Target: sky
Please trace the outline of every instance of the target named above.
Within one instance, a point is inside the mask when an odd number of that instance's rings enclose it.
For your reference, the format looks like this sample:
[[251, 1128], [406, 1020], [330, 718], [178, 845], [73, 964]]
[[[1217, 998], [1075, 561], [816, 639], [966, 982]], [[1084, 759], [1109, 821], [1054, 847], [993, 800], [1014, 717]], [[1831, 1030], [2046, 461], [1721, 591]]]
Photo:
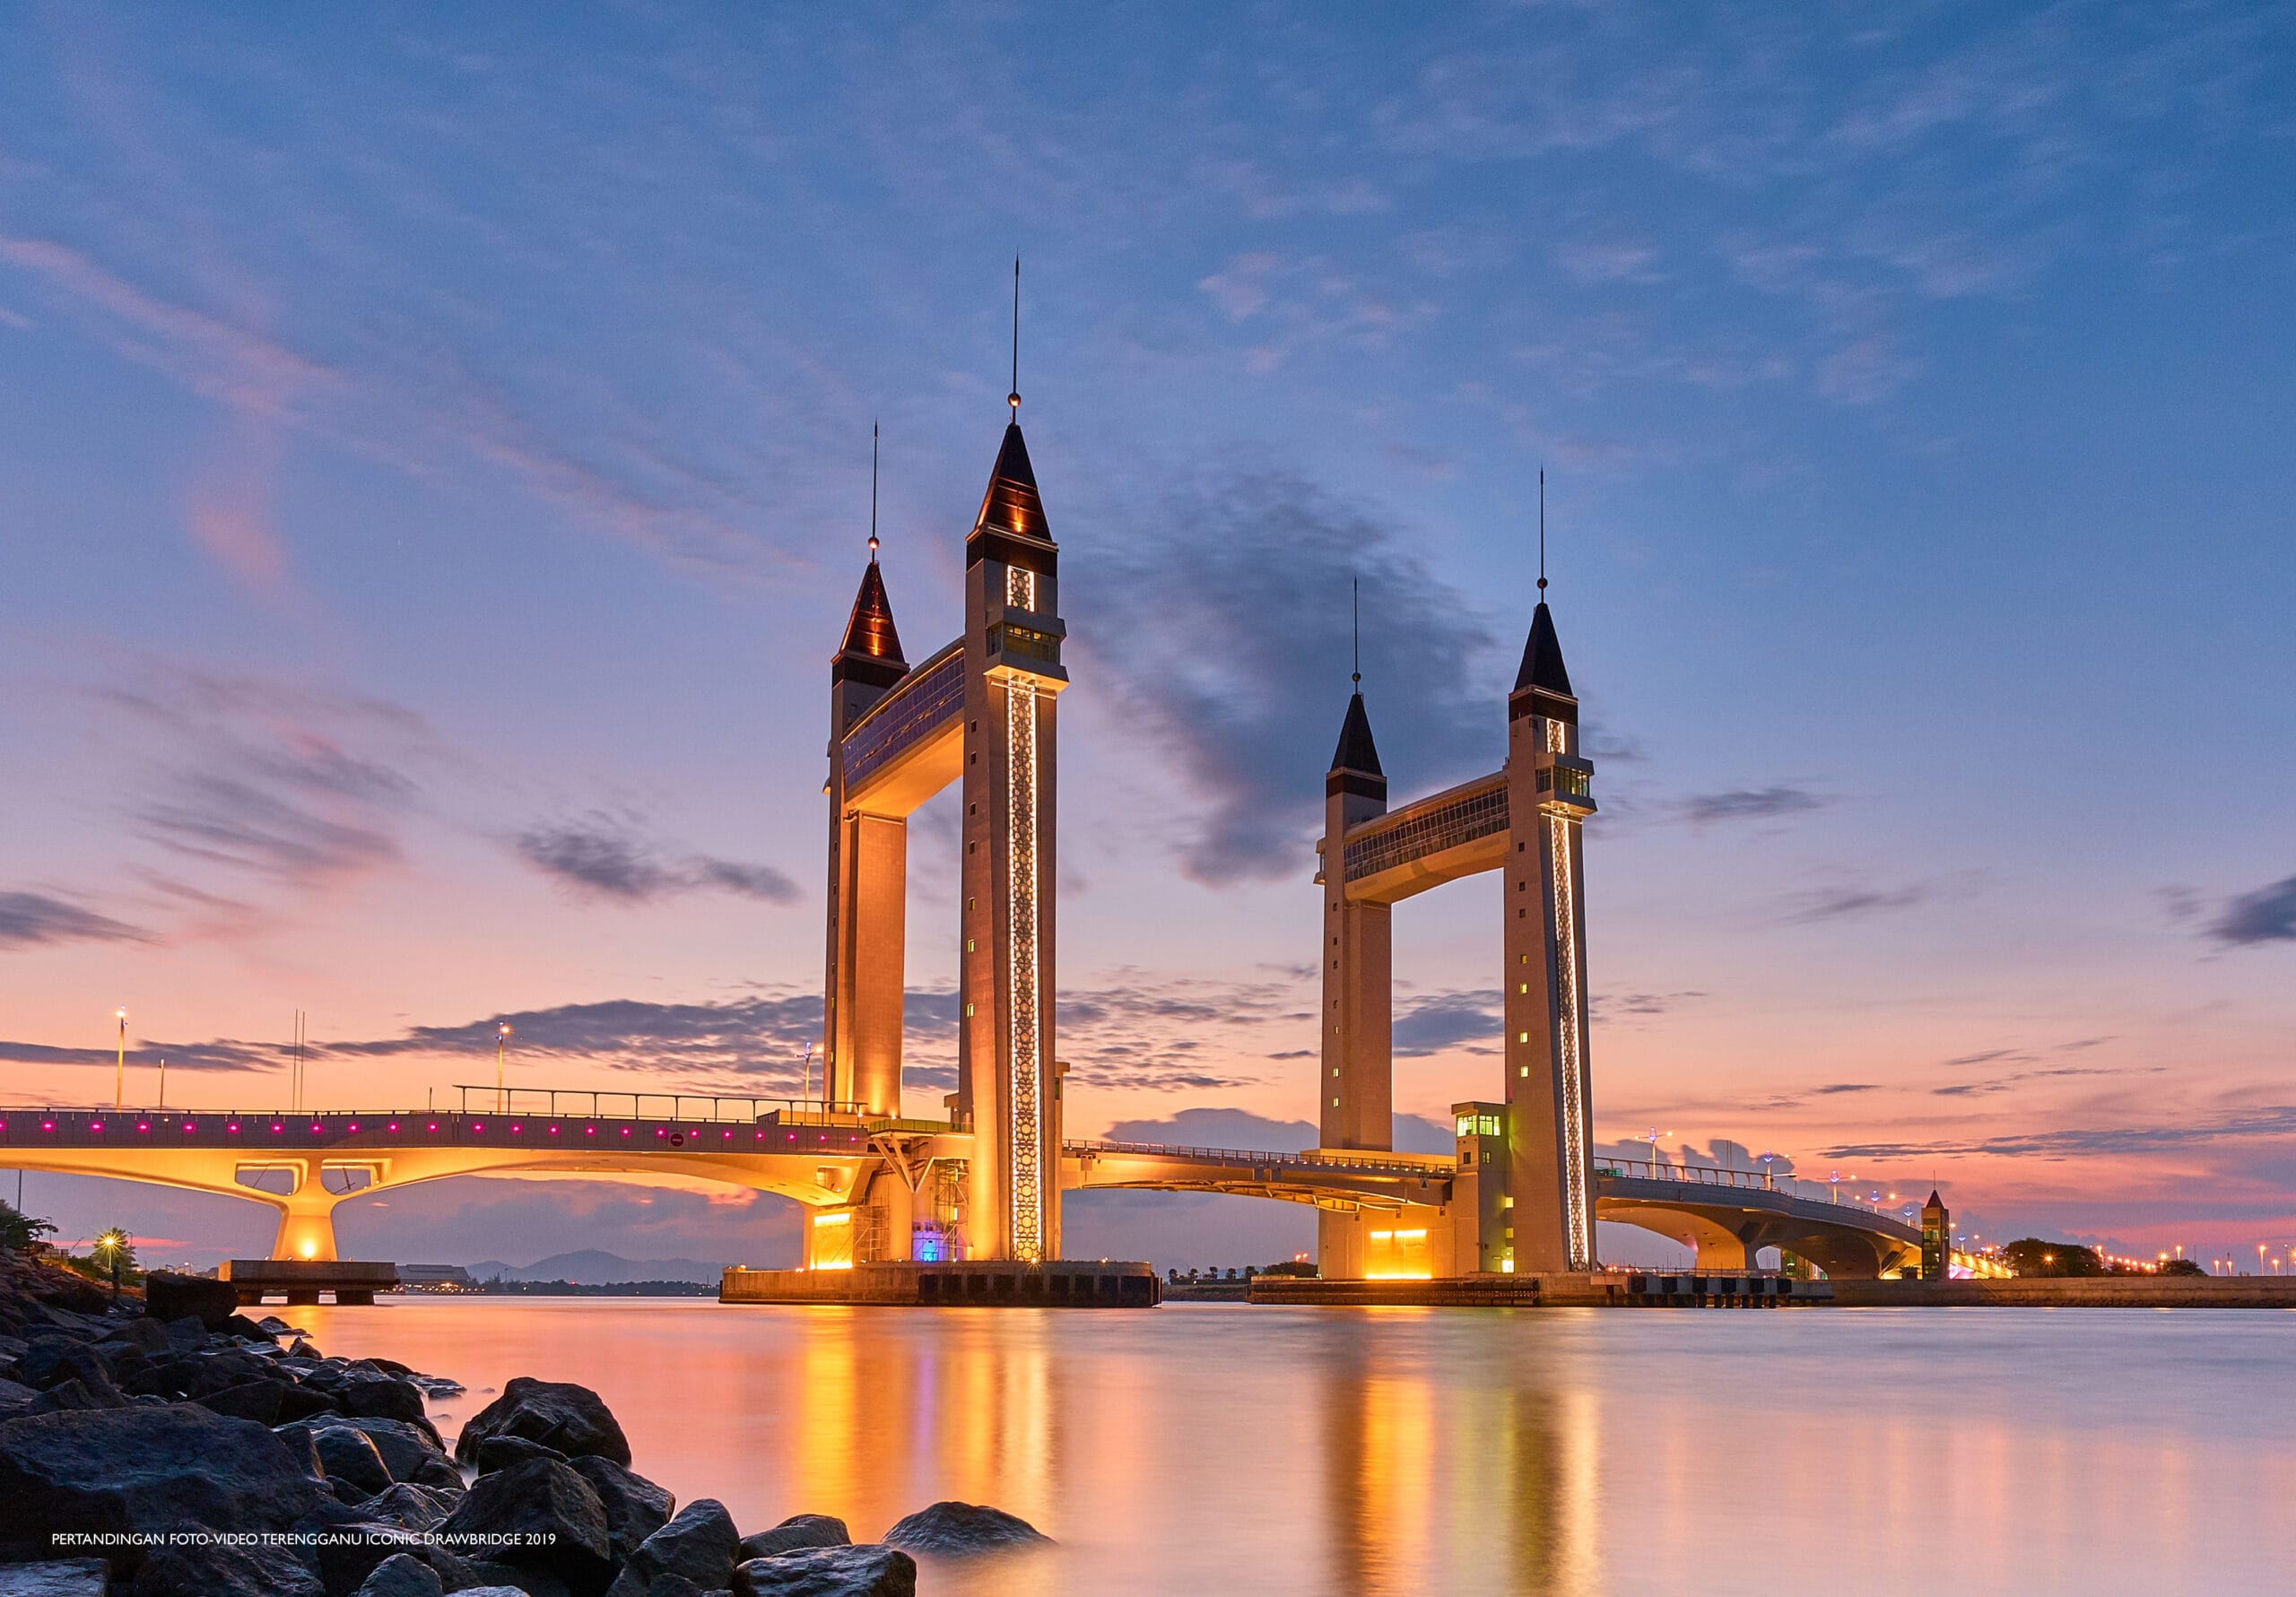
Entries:
[[[1776, 1151], [1804, 1174], [1944, 1189], [1967, 1229], [2199, 1253], [2296, 1245], [2296, 559], [2289, 535], [2296, 280], [2296, 15], [2287, 4], [1140, 6], [76, 8], [0, 3], [0, 1098], [103, 1102], [124, 1002], [138, 1090], [209, 1108], [280, 1102], [294, 1012], [308, 1011], [316, 1102], [407, 1107], [490, 1077], [500, 1019], [523, 1084], [787, 1094], [820, 1020], [827, 670], [865, 555], [874, 424], [885, 583], [912, 659], [959, 629], [962, 545], [1006, 415], [1013, 257], [1023, 262], [1022, 419], [1064, 565], [1059, 1013], [1071, 1132], [1311, 1140], [1319, 786], [1349, 690], [1349, 583], [1361, 582], [1363, 690], [1396, 802], [1495, 768], [1537, 571], [1538, 472], [1545, 470], [1550, 592], [1598, 772], [1587, 855], [1596, 1135], [1694, 1158]], [[347, 1254], [516, 1262], [587, 1245], [641, 1257], [778, 1257], [795, 1228], [782, 1201], [679, 1188], [487, 1179], [404, 1189], [339, 1212]], [[1396, 1109], [1412, 1136], [1497, 1087], [1498, 890], [1484, 877], [1409, 902], [1396, 916]], [[1312, 1235], [1307, 1212], [1239, 1200], [1122, 1195], [1071, 1201], [1071, 1237], [1176, 1263], [1251, 1262]], [[909, 919], [911, 1106], [935, 1107], [953, 1074], [955, 820], [946, 794], [916, 818]], [[34, 1175], [26, 1199], [76, 1235], [109, 1222], [205, 1259], [262, 1245], [258, 1205]]]

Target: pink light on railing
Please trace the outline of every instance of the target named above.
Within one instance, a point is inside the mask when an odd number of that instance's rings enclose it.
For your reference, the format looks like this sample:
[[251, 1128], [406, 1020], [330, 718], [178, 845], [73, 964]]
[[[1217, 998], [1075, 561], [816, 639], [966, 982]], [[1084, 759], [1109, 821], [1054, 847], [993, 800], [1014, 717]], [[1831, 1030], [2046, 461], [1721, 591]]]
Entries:
[[139, 1123], [137, 1128], [140, 1133], [147, 1133], [150, 1129], [149, 1123]]
[[438, 1124], [435, 1122], [430, 1122], [428, 1128], [430, 1132], [434, 1133], [438, 1130]]
[[627, 1138], [632, 1134], [631, 1128], [626, 1126], [621, 1129], [621, 1135]]
[[228, 1125], [228, 1132], [234, 1134], [239, 1133], [240, 1129], [239, 1125], [236, 1123], [232, 1123]]
[[388, 1125], [388, 1131], [393, 1133], [396, 1133], [400, 1130], [398, 1123], [395, 1122], [391, 1122]]
[[587, 1136], [595, 1136], [596, 1128], [594, 1126], [585, 1127], [585, 1134]]
[[100, 1133], [103, 1129], [102, 1124], [99, 1122], [91, 1124], [90, 1129], [91, 1133]]
[[280, 1124], [274, 1123], [271, 1128], [274, 1134], [279, 1134], [283, 1132], [283, 1125]]
[[510, 1130], [513, 1134], [517, 1134], [522, 1133], [522, 1124], [515, 1124], [511, 1126]]
[[318, 1133], [322, 1132], [323, 1128], [319, 1123], [314, 1122], [310, 1129], [313, 1133]]
[[53, 1132], [56, 1128], [54, 1121], [45, 1121], [42, 1125], [43, 1131], [49, 1132]]
[[475, 1123], [472, 1128], [474, 1133], [483, 1133], [484, 1129], [483, 1123]]
[[355, 1133], [360, 1130], [357, 1123], [353, 1122], [349, 1124], [347, 1129], [349, 1133]]
[[187, 1121], [183, 1124], [183, 1131], [187, 1133], [193, 1133], [196, 1130], [195, 1123]]
[[552, 1136], [560, 1134], [560, 1127], [556, 1125], [552, 1125], [548, 1128], [548, 1133]]

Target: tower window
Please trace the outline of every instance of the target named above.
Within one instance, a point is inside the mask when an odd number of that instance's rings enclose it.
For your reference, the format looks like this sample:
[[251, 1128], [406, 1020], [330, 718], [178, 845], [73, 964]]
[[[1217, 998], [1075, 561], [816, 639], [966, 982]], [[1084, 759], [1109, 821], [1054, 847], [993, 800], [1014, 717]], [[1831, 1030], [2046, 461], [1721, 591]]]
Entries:
[[1518, 1043], [1527, 1045], [1531, 1039], [1531, 1036], [1528, 1030], [1518, 1031]]

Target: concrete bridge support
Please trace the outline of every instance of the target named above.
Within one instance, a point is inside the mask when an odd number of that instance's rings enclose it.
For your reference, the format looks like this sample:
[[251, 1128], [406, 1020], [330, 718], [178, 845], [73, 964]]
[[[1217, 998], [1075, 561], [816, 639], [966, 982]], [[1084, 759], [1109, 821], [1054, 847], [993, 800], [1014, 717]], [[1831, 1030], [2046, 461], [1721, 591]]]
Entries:
[[309, 1193], [300, 1192], [280, 1203], [281, 1219], [270, 1258], [282, 1261], [333, 1262], [339, 1258], [332, 1211], [340, 1199], [314, 1183]]

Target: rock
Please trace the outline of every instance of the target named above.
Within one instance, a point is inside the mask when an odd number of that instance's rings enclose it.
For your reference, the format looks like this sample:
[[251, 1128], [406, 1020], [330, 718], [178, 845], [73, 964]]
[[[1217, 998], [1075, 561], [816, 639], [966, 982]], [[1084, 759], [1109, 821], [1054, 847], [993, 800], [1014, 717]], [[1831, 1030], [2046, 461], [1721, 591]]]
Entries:
[[19, 1376], [25, 1383], [44, 1391], [75, 1378], [91, 1392], [119, 1396], [112, 1366], [90, 1344], [61, 1336], [35, 1341], [17, 1362]]
[[[710, 1593], [687, 1578], [674, 1573], [665, 1573], [657, 1577], [646, 1590], [646, 1597], [710, 1597]], [[730, 1592], [725, 1588], [717, 1588], [727, 1597], [731, 1597]]]
[[259, 1324], [242, 1315], [233, 1314], [214, 1329], [245, 1341], [275, 1346], [275, 1339], [271, 1332], [263, 1330]]
[[430, 1488], [450, 1490], [458, 1497], [467, 1485], [457, 1467], [443, 1455], [424, 1461], [409, 1479], [413, 1483]]
[[52, 1413], [19, 1418], [0, 1428], [0, 1542], [25, 1542], [59, 1532], [130, 1532], [191, 1526], [238, 1532], [283, 1531], [314, 1505], [319, 1489], [283, 1440], [252, 1421], [216, 1416], [188, 1404], [83, 1413]]
[[259, 1327], [274, 1337], [282, 1335], [294, 1335], [299, 1337], [307, 1334], [304, 1328], [295, 1326], [276, 1315], [264, 1315], [256, 1321]]
[[828, 1515], [801, 1515], [790, 1517], [770, 1530], [752, 1534], [740, 1541], [736, 1562], [742, 1562], [802, 1549], [852, 1545], [848, 1529], [842, 1520]]
[[609, 1597], [649, 1597], [656, 1579], [665, 1575], [681, 1575], [703, 1591], [728, 1586], [741, 1538], [728, 1512], [718, 1500], [703, 1498], [688, 1505], [634, 1550], [612, 1588]]
[[[395, 1480], [413, 1480], [427, 1462], [436, 1462], [451, 1471], [441, 1445], [427, 1422], [418, 1423], [389, 1419], [351, 1417], [337, 1421], [341, 1426], [361, 1432], [373, 1443]], [[459, 1487], [462, 1481], [457, 1473], [448, 1483]]]
[[594, 1487], [606, 1513], [613, 1555], [618, 1562], [666, 1524], [675, 1507], [674, 1494], [606, 1458], [587, 1455], [570, 1461], [571, 1467]]
[[148, 1354], [160, 1354], [171, 1350], [171, 1344], [164, 1322], [150, 1315], [148, 1312], [126, 1322], [108, 1339], [136, 1348]]
[[280, 1422], [284, 1423], [321, 1416], [337, 1417], [341, 1411], [329, 1395], [318, 1390], [296, 1384], [282, 1393], [280, 1400]]
[[535, 1458], [547, 1458], [570, 1462], [565, 1454], [554, 1448], [519, 1436], [502, 1435], [487, 1437], [478, 1445], [474, 1462], [478, 1474], [487, 1474]]
[[544, 1382], [520, 1376], [509, 1382], [501, 1394], [465, 1425], [457, 1443], [456, 1456], [464, 1462], [474, 1462], [479, 1445], [491, 1436], [509, 1435], [551, 1446], [567, 1456], [597, 1455], [628, 1466], [632, 1454], [620, 1425], [595, 1392], [574, 1384]]
[[734, 1592], [743, 1597], [915, 1597], [918, 1566], [907, 1552], [882, 1544], [864, 1545], [804, 1549], [745, 1562], [736, 1568]]
[[28, 1410], [41, 1394], [33, 1388], [11, 1380], [0, 1379], [0, 1421]]
[[196, 1317], [205, 1330], [220, 1330], [238, 1315], [237, 1291], [229, 1281], [188, 1276], [169, 1272], [152, 1272], [145, 1279], [146, 1315], [170, 1324], [186, 1316]]
[[199, 1404], [218, 1414], [249, 1419], [269, 1427], [280, 1423], [283, 1395], [292, 1388], [288, 1382], [258, 1379], [198, 1398]]
[[427, 1398], [452, 1397], [465, 1395], [466, 1389], [463, 1384], [450, 1378], [413, 1372], [404, 1377], [417, 1386]]
[[15, 1564], [0, 1567], [0, 1591], [7, 1597], [106, 1597], [109, 1568], [102, 1559], [72, 1559]]
[[[204, 1343], [210, 1330], [202, 1319], [193, 1313], [165, 1319], [164, 1329], [170, 1347], [178, 1350], [196, 1350]], [[147, 1306], [147, 1318], [161, 1318], [151, 1311]]]
[[411, 1531], [432, 1531], [451, 1513], [461, 1495], [408, 1482], [398, 1482], [361, 1506], [362, 1510], [379, 1522], [396, 1524]]
[[357, 1489], [361, 1497], [387, 1491], [393, 1483], [393, 1475], [372, 1440], [366, 1434], [345, 1426], [326, 1426], [311, 1432], [323, 1470], [331, 1481], [348, 1484]]
[[460, 1588], [456, 1597], [540, 1597], [540, 1594], [531, 1593], [523, 1588], [509, 1585], [491, 1584]]
[[38, 1394], [29, 1410], [34, 1413], [67, 1411], [81, 1412], [116, 1410], [128, 1406], [128, 1399], [109, 1385], [100, 1390], [91, 1390], [78, 1378], [68, 1378]]
[[342, 1393], [343, 1405], [352, 1415], [408, 1421], [425, 1420], [423, 1394], [410, 1381], [388, 1376], [351, 1380]]
[[411, 1555], [402, 1553], [390, 1556], [378, 1564], [357, 1590], [355, 1597], [443, 1597], [443, 1584], [438, 1574]]
[[317, 1349], [301, 1335], [298, 1335], [287, 1351], [288, 1357], [314, 1361], [323, 1361], [325, 1357]]
[[451, 1543], [457, 1535], [516, 1537], [517, 1545], [468, 1544], [488, 1549], [495, 1560], [523, 1569], [537, 1568], [557, 1575], [578, 1597], [596, 1597], [613, 1578], [606, 1517], [602, 1503], [587, 1480], [564, 1462], [536, 1458], [478, 1479], [438, 1532]]
[[132, 1589], [135, 1597], [215, 1597], [222, 1593], [235, 1597], [326, 1597], [318, 1578], [286, 1548], [210, 1544], [160, 1547], [144, 1558], [135, 1575]]
[[504, 1564], [482, 1562], [471, 1566], [477, 1577], [491, 1583], [479, 1589], [485, 1591], [508, 1591], [526, 1597], [571, 1597], [570, 1588], [551, 1573], [532, 1567], [514, 1567]]
[[1053, 1540], [1018, 1517], [991, 1506], [942, 1500], [901, 1519], [882, 1538], [886, 1544], [941, 1557], [961, 1557], [1004, 1550], [1017, 1546], [1049, 1542]]

